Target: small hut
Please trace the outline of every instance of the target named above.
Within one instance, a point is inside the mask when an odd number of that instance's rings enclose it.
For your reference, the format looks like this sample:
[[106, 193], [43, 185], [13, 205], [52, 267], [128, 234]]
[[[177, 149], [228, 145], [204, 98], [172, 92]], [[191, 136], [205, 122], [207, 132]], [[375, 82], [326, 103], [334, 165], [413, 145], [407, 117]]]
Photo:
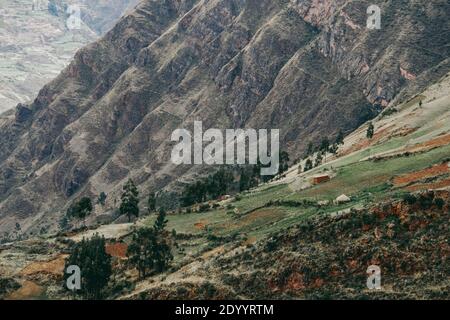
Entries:
[[342, 194], [342, 195], [336, 198], [335, 203], [338, 204], [346, 203], [351, 202], [351, 198], [344, 194]]

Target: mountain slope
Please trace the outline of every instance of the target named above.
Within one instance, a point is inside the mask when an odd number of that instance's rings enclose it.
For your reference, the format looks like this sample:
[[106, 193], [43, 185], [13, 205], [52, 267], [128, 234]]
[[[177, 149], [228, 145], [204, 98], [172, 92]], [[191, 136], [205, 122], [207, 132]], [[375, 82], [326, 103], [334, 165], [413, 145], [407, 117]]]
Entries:
[[[66, 254], [70, 251], [70, 243], [98, 233], [108, 238], [107, 250], [114, 258], [114, 276], [106, 291], [108, 299], [380, 299], [448, 299], [450, 249], [448, 244], [450, 216], [450, 139], [449, 135], [450, 99], [450, 73], [433, 85], [404, 102], [391, 107], [372, 121], [376, 132], [372, 139], [366, 138], [367, 122], [348, 136], [338, 154], [313, 170], [299, 173], [297, 164], [291, 168], [284, 179], [271, 182], [227, 200], [209, 202], [210, 210], [202, 211], [194, 208], [169, 213], [167, 230], [173, 230], [168, 237], [174, 257], [170, 269], [161, 274], [151, 274], [145, 279], [138, 279], [137, 272], [126, 263], [125, 251], [131, 240], [130, 233], [134, 228], [153, 225], [154, 214], [130, 224], [105, 225], [87, 230], [40, 237], [0, 245], [0, 280], [4, 288], [0, 295], [7, 298], [70, 298], [70, 292], [62, 290], [61, 281]], [[367, 267], [377, 265], [381, 270], [381, 290], [367, 290]], [[312, 179], [319, 174], [328, 174], [332, 179], [319, 184], [311, 184]], [[341, 192], [349, 196], [350, 202], [338, 203], [333, 201]]]
[[[12, 0], [1, 0], [0, 5], [0, 113], [14, 107], [19, 103], [25, 103], [33, 100], [41, 88], [57, 76], [68, 64], [77, 50], [87, 44], [94, 41], [107, 32], [127, 10], [136, 4], [138, 0], [121, 0], [107, 1], [103, 0], [87, 1], [58, 0], [46, 1]], [[80, 29], [69, 30], [67, 24], [69, 16], [65, 9], [70, 5], [76, 5], [80, 7], [82, 24]]]
[[325, 136], [335, 136], [340, 128], [348, 132], [375, 115], [384, 106], [398, 97], [401, 90], [413, 85], [417, 90], [448, 72], [450, 47], [444, 34], [449, 30], [448, 1], [431, 0], [425, 6], [419, 1], [375, 1], [383, 10], [382, 30], [365, 29], [369, 1], [317, 0], [300, 1], [208, 0], [148, 0], [141, 2], [137, 9], [118, 23], [103, 39], [80, 50], [71, 64], [54, 81], [43, 88], [32, 105], [20, 105], [14, 114], [5, 115], [0, 121], [1, 142], [0, 159], [0, 230], [11, 231], [17, 221], [26, 233], [37, 232], [44, 226], [53, 227], [70, 202], [84, 195], [94, 197], [103, 191], [109, 193], [104, 211], [113, 209], [125, 180], [132, 177], [143, 192], [172, 186], [171, 182], [195, 173], [199, 169], [170, 164], [170, 134], [175, 128], [185, 127], [191, 129], [193, 120], [203, 120], [205, 127], [229, 128], [233, 127], [280, 128], [283, 145], [291, 154], [300, 155], [309, 141], [315, 141]]

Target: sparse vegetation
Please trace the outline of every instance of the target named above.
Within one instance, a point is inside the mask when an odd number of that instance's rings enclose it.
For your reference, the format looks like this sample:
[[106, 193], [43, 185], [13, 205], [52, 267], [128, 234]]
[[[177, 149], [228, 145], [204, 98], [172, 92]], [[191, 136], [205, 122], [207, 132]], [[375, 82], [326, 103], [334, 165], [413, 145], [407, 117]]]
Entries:
[[87, 197], [82, 197], [79, 201], [75, 203], [72, 206], [71, 205], [67, 211], [67, 216], [71, 218], [76, 218], [84, 221], [86, 217], [90, 215], [92, 212], [93, 208], [91, 199]]
[[105, 192], [101, 192], [99, 196], [98, 195], [97, 203], [103, 206], [105, 206], [107, 197], [107, 194]]
[[399, 112], [398, 111], [396, 108], [392, 107], [387, 109], [383, 112], [381, 117], [383, 118], [388, 117]]

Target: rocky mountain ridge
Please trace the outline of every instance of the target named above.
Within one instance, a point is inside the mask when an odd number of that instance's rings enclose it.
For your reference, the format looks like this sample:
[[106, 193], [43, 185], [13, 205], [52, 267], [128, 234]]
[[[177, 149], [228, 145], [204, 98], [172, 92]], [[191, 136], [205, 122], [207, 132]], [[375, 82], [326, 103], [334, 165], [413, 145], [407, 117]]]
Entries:
[[392, 102], [402, 101], [410, 87], [421, 88], [449, 72], [449, 45], [444, 35], [449, 28], [449, 10], [447, 1], [433, 0], [424, 5], [422, 1], [375, 1], [382, 10], [382, 30], [365, 29], [369, 1], [313, 0], [298, 1], [210, 0], [145, 0], [131, 14], [125, 17], [102, 39], [80, 50], [71, 64], [52, 82], [44, 87], [32, 104], [18, 106], [15, 114], [5, 114], [0, 121], [1, 142], [0, 157], [0, 231], [12, 230], [18, 221], [25, 233], [38, 232], [43, 227], [54, 228], [58, 219], [72, 201], [84, 195], [94, 197], [101, 192], [109, 193], [104, 210], [111, 210], [118, 198], [124, 181], [131, 177], [137, 182], [143, 194], [166, 187], [179, 178], [187, 179], [199, 169], [172, 165], [169, 160], [171, 146], [170, 135], [173, 130], [183, 127], [189, 128], [194, 120], [202, 120], [205, 127], [231, 128], [236, 127], [279, 128], [284, 147], [293, 155], [300, 156], [308, 143], [329, 136], [335, 136], [340, 129], [350, 132]]

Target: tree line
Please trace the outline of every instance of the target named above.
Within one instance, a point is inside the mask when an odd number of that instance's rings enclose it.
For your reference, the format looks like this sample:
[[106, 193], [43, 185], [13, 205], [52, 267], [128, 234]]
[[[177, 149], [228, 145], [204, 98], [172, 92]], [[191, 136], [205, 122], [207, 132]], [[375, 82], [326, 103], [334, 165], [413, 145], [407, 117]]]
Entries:
[[[206, 178], [200, 179], [186, 185], [181, 193], [180, 201], [181, 207], [188, 207], [195, 204], [202, 203], [209, 200], [215, 200], [222, 196], [230, 194], [242, 192], [258, 186], [261, 183], [267, 182], [275, 177], [274, 175], [262, 176], [260, 174], [262, 166], [259, 162], [258, 164], [254, 165], [239, 166], [231, 168], [221, 168], [216, 172], [207, 176]], [[279, 176], [289, 169], [289, 155], [286, 151], [280, 152], [280, 159]]]
[[298, 168], [299, 172], [306, 172], [313, 169], [313, 168], [321, 165], [326, 158], [327, 153], [337, 154], [340, 146], [344, 144], [344, 134], [341, 129], [332, 143], [328, 137], [323, 138], [318, 145], [314, 145], [312, 141], [308, 145], [303, 159], [307, 159], [303, 168], [302, 169], [300, 164]]
[[[303, 169], [300, 164], [297, 171], [301, 172], [306, 172], [311, 170], [315, 167], [320, 166], [326, 159], [327, 154], [330, 153], [336, 155], [339, 149], [344, 143], [344, 134], [341, 129], [332, 143], [327, 136], [320, 141], [320, 143], [315, 145], [311, 142], [308, 144], [303, 160], [307, 159], [306, 160]], [[366, 133], [366, 137], [369, 139], [373, 139], [375, 132], [375, 128], [372, 122], [368, 122], [368, 127]]]

